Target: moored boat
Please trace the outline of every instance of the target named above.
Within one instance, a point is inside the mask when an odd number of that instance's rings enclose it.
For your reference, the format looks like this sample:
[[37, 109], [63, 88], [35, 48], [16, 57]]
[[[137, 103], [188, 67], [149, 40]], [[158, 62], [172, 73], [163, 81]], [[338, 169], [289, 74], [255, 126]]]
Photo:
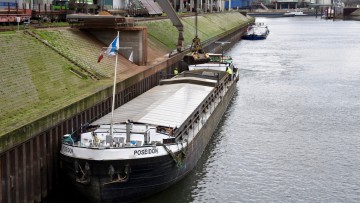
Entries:
[[[201, 156], [220, 120], [231, 100], [236, 90], [236, 84], [239, 78], [238, 71], [234, 66], [231, 59], [222, 55], [209, 54], [211, 61], [208, 63], [189, 66], [189, 71], [185, 71], [170, 79], [162, 80], [159, 85], [153, 88], [92, 123], [76, 136], [72, 134], [65, 134], [60, 154], [62, 170], [71, 183], [91, 202], [132, 202], [161, 191], [179, 181], [193, 169]], [[231, 75], [227, 71], [227, 67], [231, 69]]]
[[293, 17], [294, 15], [292, 16], [288, 15], [284, 15], [284, 13], [282, 12], [276, 12], [273, 11], [269, 12], [260, 12], [248, 13], [249, 16], [256, 17], [260, 17], [273, 18], [288, 17]]
[[309, 14], [306, 14], [302, 11], [294, 10], [296, 11], [287, 11], [285, 14], [284, 12], [284, 16], [306, 16]]
[[242, 39], [251, 40], [261, 40], [266, 39], [268, 35], [270, 32], [267, 26], [263, 23], [257, 23], [248, 27], [246, 32], [245, 33], [242, 37]]
[[229, 75], [231, 81], [233, 79], [237, 81], [239, 80], [239, 75], [238, 68], [235, 67], [231, 56], [225, 56], [222, 54], [211, 53], [207, 53], [208, 56], [210, 61], [207, 63], [191, 65], [189, 65], [189, 70], [191, 71], [204, 70], [221, 70], [226, 72], [228, 69], [229, 67], [230, 69], [232, 74]]

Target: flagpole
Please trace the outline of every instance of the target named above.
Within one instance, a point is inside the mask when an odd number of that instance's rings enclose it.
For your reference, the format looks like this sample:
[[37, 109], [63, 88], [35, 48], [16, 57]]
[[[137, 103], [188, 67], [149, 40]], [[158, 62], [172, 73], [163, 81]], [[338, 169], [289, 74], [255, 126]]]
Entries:
[[[112, 139], [113, 140], [113, 120], [114, 114], [115, 98], [115, 94], [116, 84], [117, 70], [118, 54], [118, 47], [116, 47], [116, 58], [114, 72], [114, 76], [113, 91], [112, 106], [112, 110], [110, 126], [110, 135]], [[117, 34], [117, 38], [119, 41], [119, 30]], [[114, 145], [113, 144], [113, 141], [112, 142], [111, 140], [110, 146]]]

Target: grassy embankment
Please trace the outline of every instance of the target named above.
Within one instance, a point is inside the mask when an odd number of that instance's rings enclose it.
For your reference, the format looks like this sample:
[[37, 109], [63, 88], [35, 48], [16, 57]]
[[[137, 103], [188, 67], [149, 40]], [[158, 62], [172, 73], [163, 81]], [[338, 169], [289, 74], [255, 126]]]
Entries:
[[22, 32], [12, 32], [0, 33], [1, 74], [0, 79], [0, 124], [1, 134], [8, 132], [13, 129], [20, 127], [34, 120], [74, 102], [92, 93], [102, 86], [111, 84], [111, 81], [97, 81], [84, 77], [79, 77], [70, 71], [70, 69], [80, 70], [79, 68], [57, 53], [45, 45], [29, 35]]
[[[237, 12], [232, 12], [230, 13], [220, 13], [206, 14], [198, 16], [198, 36], [202, 42], [225, 32], [236, 27], [247, 24], [247, 23], [250, 18], [247, 18]], [[168, 20], [159, 20], [155, 21], [139, 22], [138, 25], [143, 25], [148, 27], [148, 34], [149, 44], [157, 44], [157, 47], [161, 45], [169, 51], [176, 49], [176, 46], [178, 38], [178, 33], [177, 29], [173, 26], [171, 21], [167, 19]], [[191, 44], [192, 40], [195, 36], [196, 31], [195, 22], [195, 17], [185, 17], [181, 19], [184, 26], [184, 45], [186, 46]]]

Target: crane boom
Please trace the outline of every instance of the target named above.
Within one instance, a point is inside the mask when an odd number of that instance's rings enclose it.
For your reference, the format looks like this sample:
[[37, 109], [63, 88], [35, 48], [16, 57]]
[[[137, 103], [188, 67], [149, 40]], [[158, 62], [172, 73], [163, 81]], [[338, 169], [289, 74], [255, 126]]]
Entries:
[[184, 38], [183, 35], [183, 27], [184, 27], [180, 19], [176, 13], [176, 12], [170, 3], [169, 0], [155, 0], [166, 13], [175, 27], [176, 27], [179, 33], [177, 48], [177, 52], [181, 52], [183, 45]]

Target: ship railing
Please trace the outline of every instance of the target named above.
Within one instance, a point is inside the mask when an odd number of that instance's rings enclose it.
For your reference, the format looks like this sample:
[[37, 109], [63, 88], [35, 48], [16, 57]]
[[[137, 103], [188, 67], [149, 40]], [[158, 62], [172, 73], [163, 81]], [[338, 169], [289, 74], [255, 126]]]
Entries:
[[200, 104], [199, 105], [196, 109], [186, 120], [187, 122], [180, 126], [178, 133], [176, 133], [176, 137], [183, 136], [183, 134], [184, 134], [188, 135], [189, 129], [190, 131], [193, 127], [194, 123], [198, 123], [198, 120], [200, 120], [200, 115], [204, 113], [206, 111], [203, 109], [208, 109], [211, 104], [214, 100], [214, 93], [212, 93]]
[[197, 108], [186, 120], [187, 122], [183, 124], [183, 125], [178, 128], [180, 129], [176, 131], [175, 134], [176, 139], [185, 139], [189, 140], [191, 132], [194, 131], [195, 125], [197, 125], [198, 129], [199, 130], [205, 123], [208, 118], [212, 114], [215, 109], [217, 104], [221, 102], [222, 98], [227, 90], [225, 84], [229, 81], [228, 77], [225, 77], [221, 78], [222, 82], [217, 85], [212, 92]]
[[[63, 144], [64, 144], [75, 147], [86, 148], [98, 149], [121, 148], [129, 148], [147, 146], [155, 146], [159, 144], [172, 144], [176, 143], [176, 138], [175, 138], [173, 133], [173, 129], [171, 127], [171, 132], [168, 131], [170, 130], [164, 131], [159, 132], [161, 131], [156, 132], [156, 134], [168, 135], [168, 138], [162, 140], [162, 142], [160, 141], [151, 141], [150, 143], [151, 138], [150, 137], [150, 131], [148, 130], [144, 132], [130, 132], [133, 134], [143, 134], [145, 139], [141, 140], [132, 140], [129, 144], [125, 143], [125, 138], [116, 136], [111, 139], [112, 140], [106, 140], [110, 137], [108, 136], [107, 135], [106, 139], [99, 139], [96, 135], [95, 137], [94, 135], [92, 139], [86, 139], [82, 140], [80, 137], [80, 140], [76, 140], [76, 138], [73, 139], [70, 134], [65, 134], [63, 140]], [[111, 147], [109, 143], [112, 142], [113, 146]]]
[[178, 136], [183, 138], [184, 140], [184, 136], [187, 141], [191, 140], [194, 137], [201, 128], [205, 125], [206, 121], [210, 116], [213, 112], [217, 103], [219, 103], [220, 102], [216, 99], [219, 97], [212, 94], [198, 107], [198, 111], [196, 111], [192, 114], [191, 118], [189, 118], [187, 122], [182, 128], [184, 130], [180, 131], [183, 132]]
[[220, 74], [218, 73], [214, 75], [205, 75], [203, 74], [190, 71], [184, 71], [184, 77], [195, 77], [207, 79], [215, 80], [219, 81], [220, 79]]

